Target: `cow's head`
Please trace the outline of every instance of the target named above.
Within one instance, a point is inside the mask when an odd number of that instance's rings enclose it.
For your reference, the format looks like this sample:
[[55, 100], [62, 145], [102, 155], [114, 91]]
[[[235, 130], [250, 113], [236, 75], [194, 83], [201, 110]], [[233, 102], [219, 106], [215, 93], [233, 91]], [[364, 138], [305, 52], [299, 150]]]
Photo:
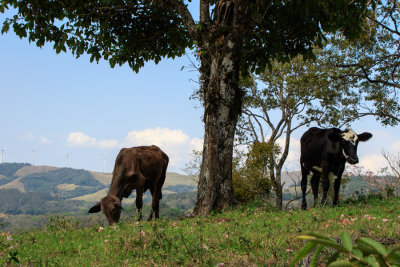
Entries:
[[103, 198], [96, 204], [91, 208], [89, 209], [89, 213], [96, 213], [100, 211], [101, 210], [105, 215], [110, 225], [116, 224], [119, 221], [122, 208], [121, 200], [117, 197], [113, 195], [107, 195], [107, 196]]
[[351, 164], [355, 164], [359, 162], [357, 154], [357, 148], [359, 141], [365, 141], [369, 140], [372, 136], [372, 134], [367, 132], [357, 135], [354, 131], [350, 129], [346, 129], [346, 130], [339, 133], [336, 132], [329, 134], [329, 138], [334, 142], [340, 142], [340, 147], [341, 151], [346, 159], [347, 162]]

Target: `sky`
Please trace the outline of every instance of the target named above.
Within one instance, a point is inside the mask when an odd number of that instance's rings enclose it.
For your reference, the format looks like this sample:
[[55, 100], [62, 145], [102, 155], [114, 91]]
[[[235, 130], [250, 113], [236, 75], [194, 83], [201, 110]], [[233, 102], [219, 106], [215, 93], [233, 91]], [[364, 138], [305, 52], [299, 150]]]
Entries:
[[[89, 57], [84, 55], [77, 59], [70, 53], [61, 53], [57, 55], [50, 43], [40, 49], [26, 39], [19, 39], [12, 31], [0, 36], [0, 162], [25, 162], [33, 164], [76, 168], [102, 172], [112, 172], [116, 156], [121, 148], [142, 145], [156, 144], [170, 156], [168, 171], [182, 173], [186, 163], [191, 159], [191, 153], [193, 149], [201, 150], [204, 131], [202, 119], [203, 109], [199, 103], [189, 98], [198, 87], [198, 72], [191, 66], [190, 55], [174, 59], [164, 59], [157, 65], [149, 61], [137, 74], [126, 66], [111, 68], [107, 62], [90, 63]], [[365, 143], [360, 143], [358, 150], [360, 165], [367, 169], [374, 171], [386, 165], [380, 151], [383, 150], [395, 154], [400, 152], [400, 127], [383, 127], [372, 118], [365, 118], [350, 125], [356, 133], [367, 131], [374, 135], [372, 139]], [[306, 128], [301, 128], [293, 134], [289, 156], [286, 166], [286, 170], [299, 170], [300, 145], [299, 140]]]

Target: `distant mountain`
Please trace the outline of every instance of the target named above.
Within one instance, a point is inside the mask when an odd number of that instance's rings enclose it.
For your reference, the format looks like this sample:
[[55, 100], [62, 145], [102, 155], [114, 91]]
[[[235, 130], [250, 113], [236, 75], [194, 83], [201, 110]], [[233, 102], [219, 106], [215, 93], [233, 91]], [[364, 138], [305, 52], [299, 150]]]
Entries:
[[[113, 175], [109, 173], [99, 173], [82, 169], [62, 168], [47, 166], [32, 166], [26, 163], [2, 163], [0, 166], [0, 189], [17, 189], [21, 192], [34, 192], [47, 193], [64, 199], [81, 200], [89, 202], [98, 201], [101, 197], [105, 195], [108, 190]], [[197, 187], [197, 182], [191, 177], [175, 173], [167, 173], [166, 180], [163, 189], [163, 195], [179, 193], [187, 193], [196, 191]]]

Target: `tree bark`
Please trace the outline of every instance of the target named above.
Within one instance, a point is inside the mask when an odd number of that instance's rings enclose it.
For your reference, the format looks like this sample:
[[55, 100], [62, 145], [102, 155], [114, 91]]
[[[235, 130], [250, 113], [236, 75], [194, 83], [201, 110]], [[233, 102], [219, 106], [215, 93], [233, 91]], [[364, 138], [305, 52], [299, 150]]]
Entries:
[[244, 9], [245, 5], [239, 1], [233, 5], [233, 1], [218, 1], [214, 14], [214, 28], [208, 28], [209, 36], [203, 44], [205, 53], [201, 57], [201, 71], [202, 90], [204, 105], [204, 118], [205, 128], [203, 152], [203, 159], [200, 172], [197, 200], [193, 212], [199, 215], [207, 215], [214, 211], [221, 211], [233, 205], [234, 201], [232, 182], [232, 165], [233, 145], [236, 126], [241, 110], [241, 105], [243, 94], [239, 86], [239, 75], [243, 37], [243, 33], [240, 29], [243, 24]]
[[275, 203], [276, 207], [280, 210], [282, 210], [283, 204], [282, 188], [281, 177], [281, 173], [277, 173], [276, 181], [274, 185], [275, 199]]
[[234, 58], [234, 50], [230, 53], [226, 53], [223, 57], [213, 56], [210, 68], [210, 77], [208, 85], [204, 92], [204, 103], [205, 109], [204, 113], [205, 131], [203, 153], [203, 159], [200, 172], [197, 201], [194, 209], [194, 213], [204, 215], [208, 214], [214, 210], [219, 211], [233, 205], [234, 201], [232, 183], [232, 164], [233, 144], [236, 125], [241, 108], [241, 102], [242, 94], [238, 86], [239, 72], [239, 67]]

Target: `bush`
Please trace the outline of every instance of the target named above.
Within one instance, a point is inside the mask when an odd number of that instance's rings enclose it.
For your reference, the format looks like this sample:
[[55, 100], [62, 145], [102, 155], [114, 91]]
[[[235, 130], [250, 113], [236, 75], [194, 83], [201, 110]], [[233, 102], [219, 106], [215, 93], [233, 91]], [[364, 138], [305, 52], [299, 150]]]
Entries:
[[[237, 153], [238, 155], [233, 162], [233, 169], [232, 180], [235, 197], [238, 202], [245, 203], [260, 197], [263, 198], [268, 198], [270, 193], [272, 184], [270, 178], [268, 168], [271, 155], [276, 148], [271, 146], [271, 143], [254, 143], [250, 148], [248, 153], [244, 154]], [[242, 159], [245, 159], [244, 164], [241, 164]]]

